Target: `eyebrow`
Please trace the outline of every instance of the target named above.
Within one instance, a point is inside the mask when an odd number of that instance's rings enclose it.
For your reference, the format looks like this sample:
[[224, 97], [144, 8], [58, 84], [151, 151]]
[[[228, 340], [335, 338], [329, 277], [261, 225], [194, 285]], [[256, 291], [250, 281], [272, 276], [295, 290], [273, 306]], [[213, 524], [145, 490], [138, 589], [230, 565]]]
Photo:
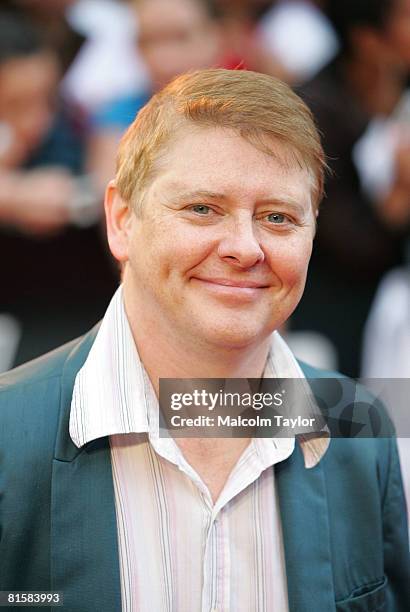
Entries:
[[264, 198], [257, 201], [257, 205], [264, 205], [278, 207], [286, 207], [287, 210], [291, 209], [294, 213], [305, 214], [306, 210], [305, 206], [299, 201], [289, 197], [283, 196], [285, 197], [280, 197]]
[[191, 201], [195, 200], [206, 199], [220, 200], [225, 201], [228, 199], [227, 196], [221, 193], [205, 190], [196, 190], [194, 191], [180, 191], [173, 195], [173, 199], [178, 202], [189, 200]]

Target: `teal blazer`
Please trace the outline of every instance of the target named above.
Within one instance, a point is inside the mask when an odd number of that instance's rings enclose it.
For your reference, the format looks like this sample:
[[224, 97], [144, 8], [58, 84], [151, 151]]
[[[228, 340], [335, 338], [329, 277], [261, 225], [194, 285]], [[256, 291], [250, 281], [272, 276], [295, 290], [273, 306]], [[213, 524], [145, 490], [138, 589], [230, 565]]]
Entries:
[[[78, 449], [69, 438], [68, 425], [71, 399], [75, 377], [85, 360], [97, 333], [96, 327], [87, 335], [45, 356], [0, 377], [0, 590], [15, 591], [30, 590], [63, 591], [65, 612], [121, 612], [121, 600], [115, 504], [108, 437], [102, 438]], [[379, 439], [333, 439], [325, 456], [314, 469], [305, 469], [299, 444], [291, 457], [274, 467], [280, 505], [287, 574], [290, 612], [315, 612], [410, 611], [410, 565], [405, 506], [395, 439], [390, 437]], [[303, 365], [307, 377], [331, 376]]]

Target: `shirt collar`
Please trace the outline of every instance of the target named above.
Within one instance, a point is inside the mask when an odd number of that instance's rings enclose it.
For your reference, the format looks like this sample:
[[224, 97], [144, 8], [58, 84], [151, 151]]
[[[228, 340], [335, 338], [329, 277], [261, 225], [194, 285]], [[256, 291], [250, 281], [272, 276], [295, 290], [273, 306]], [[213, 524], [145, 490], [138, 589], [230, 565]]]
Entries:
[[[114, 295], [107, 310], [96, 338], [85, 363], [76, 375], [71, 405], [69, 428], [70, 437], [76, 446], [80, 447], [93, 440], [108, 435], [146, 432], [153, 433], [158, 421], [157, 417], [158, 403], [148, 376], [139, 357], [125, 311], [121, 285]], [[305, 379], [303, 372], [289, 348], [277, 331], [271, 335], [271, 345], [264, 374], [264, 378], [296, 378]], [[318, 463], [328, 448], [330, 435], [325, 431], [305, 435], [301, 433], [298, 437], [304, 457], [306, 467], [312, 467]]]

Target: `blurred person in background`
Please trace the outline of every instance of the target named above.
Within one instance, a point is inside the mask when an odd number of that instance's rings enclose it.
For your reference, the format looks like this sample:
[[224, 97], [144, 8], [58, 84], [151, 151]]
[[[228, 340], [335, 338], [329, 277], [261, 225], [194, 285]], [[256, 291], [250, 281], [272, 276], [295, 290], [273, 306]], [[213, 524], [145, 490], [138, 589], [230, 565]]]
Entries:
[[84, 37], [71, 26], [67, 17], [68, 9], [78, 2], [75, 0], [2, 0], [2, 10], [8, 10], [17, 12], [21, 17], [29, 20], [37, 29], [41, 29], [42, 37], [47, 43], [58, 55], [61, 70], [64, 73], [68, 70], [78, 53], [84, 42]]
[[[331, 0], [326, 11], [339, 35], [341, 48], [337, 58], [302, 89], [302, 93], [315, 115], [324, 138], [324, 145], [333, 173], [328, 179], [326, 187], [327, 201], [324, 205], [314, 254], [311, 263], [311, 272], [304, 297], [292, 320], [294, 330], [311, 329], [322, 333], [334, 343], [338, 352], [340, 369], [349, 375], [358, 376], [361, 338], [365, 321], [379, 280], [384, 273], [403, 259], [404, 246], [410, 225], [410, 146], [404, 128], [409, 125], [406, 112], [399, 111], [399, 134], [392, 155], [390, 180], [381, 188], [366, 188], [355, 153], [373, 120], [380, 118], [394, 117], [402, 103], [407, 84], [410, 64], [410, 0]], [[370, 147], [373, 156], [367, 158], [367, 166], [374, 166], [374, 154], [384, 146]], [[326, 315], [321, 307], [326, 302]]]
[[398, 434], [398, 445], [401, 461], [404, 487], [410, 516], [410, 427], [409, 410], [410, 378], [410, 260], [406, 266], [393, 269], [384, 276], [378, 288], [365, 328], [361, 374], [365, 384], [376, 394], [382, 397], [390, 413]]
[[[58, 109], [58, 85], [60, 77], [60, 68], [57, 56], [40, 38], [38, 34], [22, 16], [7, 12], [0, 14], [0, 177], [1, 184], [0, 203], [0, 217], [4, 223], [14, 226], [28, 233], [40, 233], [56, 230], [69, 221], [68, 201], [73, 196], [74, 184], [67, 170], [77, 171], [81, 165], [81, 137], [70, 124], [66, 114]], [[46, 146], [55, 145], [58, 137], [61, 143], [58, 155], [53, 161], [56, 167], [27, 172], [28, 168], [36, 166]], [[57, 146], [52, 146], [54, 155]]]
[[324, 13], [321, 0], [279, 0], [272, 3], [269, 10], [264, 13], [258, 24], [258, 32], [262, 43], [266, 50], [281, 64], [288, 75], [287, 81], [292, 84], [301, 84], [312, 78], [327, 64], [333, 59], [338, 50], [338, 43], [336, 34], [329, 20]]
[[134, 93], [118, 98], [102, 106], [94, 116], [90, 140], [89, 167], [102, 194], [107, 182], [115, 173], [115, 157], [119, 141], [124, 131], [132, 122], [136, 114], [154, 92], [160, 89], [174, 77], [188, 70], [223, 65], [221, 33], [215, 15], [213, 4], [207, 0], [141, 0], [131, 0], [131, 4], [134, 9], [138, 30], [138, 49], [147, 67], [151, 85], [144, 91], [139, 90]]
[[72, 224], [87, 222], [86, 213], [94, 207], [95, 199], [83, 178], [84, 136], [72, 116], [62, 104], [58, 94], [61, 70], [57, 54], [41, 35], [21, 13], [8, 10], [0, 12], [0, 256], [3, 262], [0, 274], [1, 284], [0, 311], [13, 315], [22, 326], [22, 339], [16, 359], [18, 363], [51, 348], [82, 331], [101, 313], [115, 284], [114, 275], [104, 263], [104, 251], [97, 228], [77, 229]]
[[235, 68], [239, 67], [271, 75], [291, 83], [292, 76], [279, 54], [272, 54], [270, 49], [263, 37], [261, 29], [259, 25], [265, 14], [270, 8], [275, 6], [277, 2], [270, 0], [214, 0], [219, 16], [219, 20], [223, 33], [223, 43], [225, 51], [225, 65], [229, 68]]
[[81, 108], [88, 116], [96, 111], [100, 106], [109, 102], [115, 98], [125, 96], [147, 88], [147, 72], [135, 43], [137, 27], [133, 8], [128, 0], [76, 0], [67, 8], [66, 17], [71, 27], [86, 38], [64, 78], [61, 85], [64, 97]]

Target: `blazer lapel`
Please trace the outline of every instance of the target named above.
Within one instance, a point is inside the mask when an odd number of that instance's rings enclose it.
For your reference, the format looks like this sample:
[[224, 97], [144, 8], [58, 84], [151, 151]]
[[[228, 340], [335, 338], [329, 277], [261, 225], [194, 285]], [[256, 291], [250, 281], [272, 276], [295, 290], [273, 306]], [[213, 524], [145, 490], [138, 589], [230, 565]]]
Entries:
[[[329, 612], [336, 609], [333, 581], [327, 496], [324, 468], [326, 456], [313, 468], [305, 469], [303, 456], [300, 446], [296, 444], [295, 450], [289, 459], [274, 466], [281, 516], [288, 586], [289, 607], [291, 612], [310, 612], [314, 610], [325, 610]], [[300, 364], [307, 379], [322, 377], [320, 372], [301, 362]]]
[[77, 345], [68, 358], [63, 372], [60, 417], [52, 474], [51, 525], [51, 549], [52, 589], [64, 592], [64, 611], [110, 612], [121, 610], [121, 596], [116, 517], [109, 442], [106, 436], [79, 449], [73, 444], [69, 436], [68, 427], [72, 393], [76, 374], [84, 363], [98, 330], [94, 329]]
[[294, 452], [289, 459], [274, 466], [281, 516], [288, 586], [289, 608], [291, 612], [312, 612], [312, 610], [325, 610], [329, 612], [335, 609], [335, 598], [332, 572], [326, 487], [322, 461], [313, 468], [307, 470], [304, 466], [303, 454], [297, 443]]

